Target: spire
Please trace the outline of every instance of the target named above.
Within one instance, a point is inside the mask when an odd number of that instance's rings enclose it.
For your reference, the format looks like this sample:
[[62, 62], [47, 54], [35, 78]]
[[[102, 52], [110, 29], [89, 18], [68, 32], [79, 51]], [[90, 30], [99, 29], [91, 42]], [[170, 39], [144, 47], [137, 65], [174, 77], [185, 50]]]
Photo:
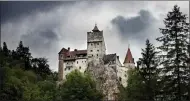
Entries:
[[96, 23], [95, 22], [95, 26], [93, 30], [91, 31], [95, 32], [99, 32], [99, 30]]
[[134, 62], [129, 46], [128, 49], [124, 62], [124, 64], [127, 63], [134, 63]]

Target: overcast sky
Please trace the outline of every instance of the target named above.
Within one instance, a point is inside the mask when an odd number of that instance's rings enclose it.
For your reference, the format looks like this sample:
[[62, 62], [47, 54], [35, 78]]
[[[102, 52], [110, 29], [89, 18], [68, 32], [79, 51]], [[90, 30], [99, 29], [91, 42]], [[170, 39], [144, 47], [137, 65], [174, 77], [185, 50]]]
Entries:
[[22, 40], [25, 46], [29, 46], [33, 57], [44, 57], [48, 58], [51, 70], [58, 71], [58, 53], [63, 47], [67, 48], [70, 47], [73, 51], [75, 48], [80, 49], [85, 49], [87, 48], [86, 44], [87, 32], [91, 31], [96, 23], [99, 29], [103, 31], [107, 50], [107, 54], [116, 53], [119, 55], [121, 63], [123, 63], [129, 44], [131, 49], [132, 54], [136, 62], [141, 56], [141, 48], [144, 48], [146, 39], [149, 38], [151, 43], [155, 44], [157, 46], [159, 43], [155, 41], [155, 38], [161, 35], [158, 28], [164, 28], [163, 20], [166, 16], [167, 12], [172, 10], [173, 6], [176, 4], [181, 7], [181, 11], [189, 16], [189, 1], [132, 1], [99, 1], [95, 2], [90, 1], [74, 2], [75, 1], [69, 2], [63, 1], [65, 2], [0, 2], [1, 11], [1, 15], [0, 20], [1, 25], [2, 43], [4, 40], [7, 44], [9, 49], [16, 49], [20, 40]]

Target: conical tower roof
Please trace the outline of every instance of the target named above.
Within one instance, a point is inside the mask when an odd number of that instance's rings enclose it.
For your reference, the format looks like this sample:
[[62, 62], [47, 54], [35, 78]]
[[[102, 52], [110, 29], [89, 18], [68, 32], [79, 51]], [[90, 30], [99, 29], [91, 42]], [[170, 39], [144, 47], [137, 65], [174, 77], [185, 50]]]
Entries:
[[134, 63], [134, 62], [130, 48], [128, 48], [126, 56], [123, 64], [128, 63]]
[[99, 30], [97, 26], [97, 24], [95, 24], [95, 26], [93, 30], [91, 31], [95, 32], [99, 32]]

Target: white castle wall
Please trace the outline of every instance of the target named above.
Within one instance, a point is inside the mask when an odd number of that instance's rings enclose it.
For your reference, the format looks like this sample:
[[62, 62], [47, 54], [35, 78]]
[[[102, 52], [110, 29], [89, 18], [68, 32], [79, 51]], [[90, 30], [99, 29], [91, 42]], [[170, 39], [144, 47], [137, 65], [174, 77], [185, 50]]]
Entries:
[[77, 69], [81, 72], [83, 73], [86, 69], [87, 67], [87, 59], [77, 59], [74, 61], [65, 61], [63, 64], [63, 72], [64, 70], [63, 75], [63, 79], [65, 79], [66, 75], [70, 73], [72, 71], [76, 69]]

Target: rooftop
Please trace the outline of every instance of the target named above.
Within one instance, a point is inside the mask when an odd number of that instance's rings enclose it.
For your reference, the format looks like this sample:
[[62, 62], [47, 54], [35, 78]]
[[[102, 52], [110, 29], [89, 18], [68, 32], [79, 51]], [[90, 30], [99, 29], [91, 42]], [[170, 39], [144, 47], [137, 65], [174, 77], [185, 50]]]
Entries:
[[91, 31], [95, 32], [99, 32], [99, 30], [97, 26], [97, 24], [95, 24], [95, 26], [93, 30]]
[[75, 58], [80, 56], [81, 55], [87, 55], [87, 50], [79, 50], [75, 49], [74, 51], [70, 51], [70, 48], [67, 49], [63, 48], [62, 49], [59, 53], [59, 54], [63, 54], [65, 58], [66, 60], [66, 58], [71, 59], [75, 59]]
[[104, 55], [103, 60], [105, 65], [106, 64], [110, 62], [110, 61], [114, 61], [116, 58], [116, 53], [114, 54], [110, 54]]
[[127, 53], [125, 58], [124, 63], [134, 63], [134, 62], [130, 48], [128, 48]]

